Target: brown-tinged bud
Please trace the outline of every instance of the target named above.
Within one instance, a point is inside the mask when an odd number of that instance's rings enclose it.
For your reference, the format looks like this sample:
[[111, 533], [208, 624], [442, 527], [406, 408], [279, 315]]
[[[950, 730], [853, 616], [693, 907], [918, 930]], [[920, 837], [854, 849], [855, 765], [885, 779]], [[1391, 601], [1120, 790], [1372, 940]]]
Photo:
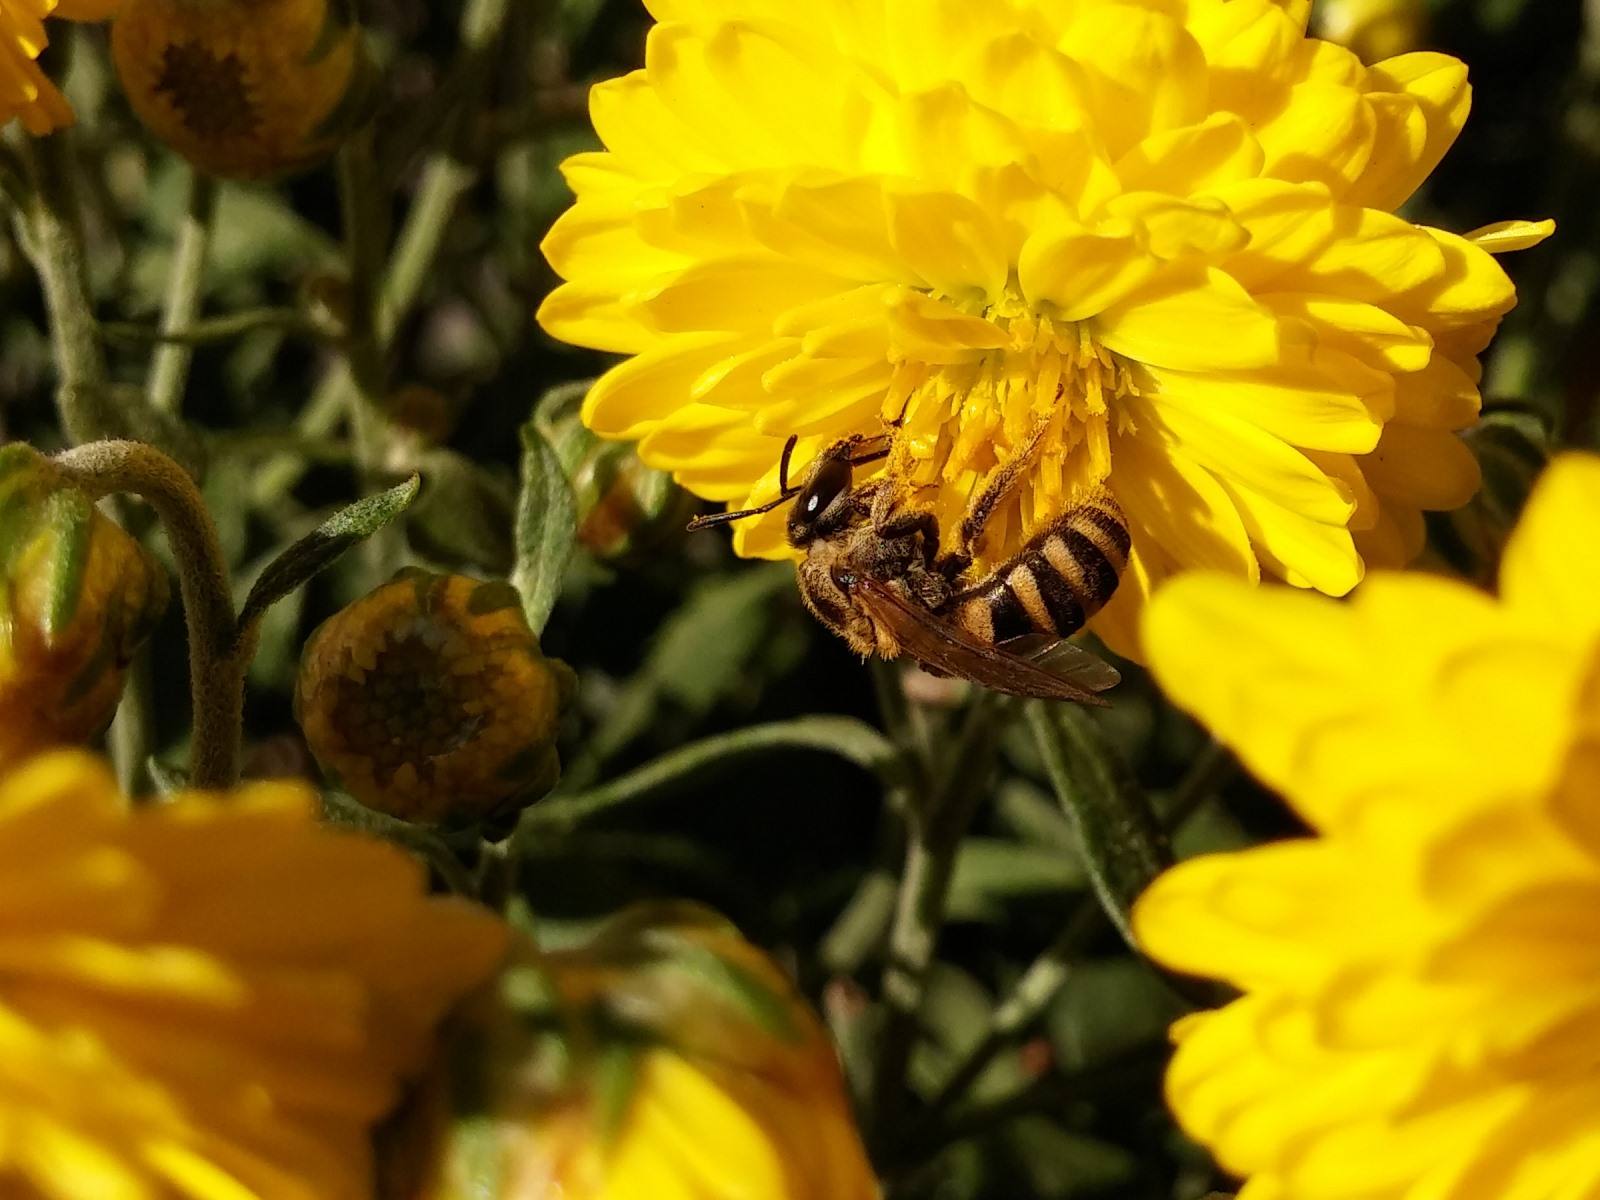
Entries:
[[624, 561], [657, 548], [666, 540], [681, 533], [696, 507], [696, 501], [664, 472], [645, 466], [630, 443], [603, 440], [584, 427], [579, 416], [582, 394], [576, 391], [540, 418], [541, 430], [556, 452], [575, 494], [579, 514], [578, 539], [595, 557], [605, 561]]
[[367, 68], [359, 27], [350, 20], [343, 0], [124, 0], [113, 25], [112, 46], [117, 73], [136, 113], [153, 133], [200, 169], [219, 176], [246, 179], [270, 178], [306, 168], [325, 158], [366, 112]]
[[558, 781], [560, 768], [556, 739], [559, 715], [574, 691], [574, 676], [563, 662], [546, 658], [525, 620], [518, 595], [509, 584], [408, 570], [330, 618], [313, 634], [304, 652], [295, 698], [297, 719], [318, 762], [364, 806], [414, 822], [461, 824], [494, 820], [541, 797]]
[[126, 667], [152, 631], [169, 601], [167, 574], [136, 541], [96, 509], [89, 497], [66, 482], [49, 460], [27, 445], [15, 443], [0, 448], [0, 767], [50, 745], [84, 742], [101, 733], [113, 717], [122, 692]]
[[624, 911], [576, 947], [542, 954], [526, 947], [450, 1041], [442, 1068], [420, 1102], [407, 1137], [414, 1183], [403, 1192], [423, 1200], [463, 1200], [474, 1196], [561, 1197], [570, 1200], [668, 1196], [710, 1200], [756, 1195], [771, 1200], [870, 1200], [879, 1193], [853, 1122], [834, 1052], [818, 1019], [775, 964], [716, 915], [691, 906], [648, 905]]

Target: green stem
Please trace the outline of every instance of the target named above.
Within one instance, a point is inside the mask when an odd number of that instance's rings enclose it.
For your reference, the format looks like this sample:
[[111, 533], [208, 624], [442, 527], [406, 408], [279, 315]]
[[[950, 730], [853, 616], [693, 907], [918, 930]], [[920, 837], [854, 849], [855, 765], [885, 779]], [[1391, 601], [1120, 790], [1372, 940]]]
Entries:
[[286, 307], [262, 307], [172, 327], [126, 322], [104, 322], [100, 330], [108, 341], [141, 345], [154, 343], [164, 346], [192, 348], [230, 341], [261, 331], [281, 331], [318, 339], [332, 339], [334, 332], [321, 326], [300, 310]]
[[[217, 203], [218, 187], [209, 176], [191, 171], [185, 212], [178, 229], [161, 326], [162, 333], [168, 336], [192, 327], [201, 308], [205, 273]], [[152, 357], [147, 389], [149, 403], [156, 411], [175, 414], [180, 412], [193, 356], [192, 345], [176, 340], [165, 340]]]
[[53, 463], [77, 486], [95, 497], [119, 493], [135, 494], [149, 503], [162, 521], [179, 570], [180, 587], [188, 627], [193, 728], [189, 782], [197, 788], [225, 788], [237, 781], [243, 722], [244, 676], [253, 648], [238, 637], [228, 569], [213, 523], [195, 482], [174, 461], [150, 445], [126, 441], [92, 442], [57, 456]]
[[881, 984], [886, 1016], [872, 1079], [873, 1120], [877, 1134], [895, 1129], [906, 1097], [906, 1076], [915, 1043], [918, 1019], [945, 914], [957, 853], [984, 793], [982, 785], [991, 767], [996, 715], [1005, 709], [1001, 696], [979, 691], [968, 710], [963, 727], [951, 743], [948, 753], [927, 776], [939, 782], [923, 807], [909, 809], [907, 855], [889, 938], [889, 952]]
[[80, 196], [69, 131], [33, 141], [23, 138], [15, 144], [28, 176], [30, 200], [20, 217], [24, 241], [39, 275], [46, 305], [58, 378], [56, 401], [61, 425], [70, 440], [77, 444], [127, 432], [128, 426], [114, 406], [103, 348], [96, 324], [82, 228]]

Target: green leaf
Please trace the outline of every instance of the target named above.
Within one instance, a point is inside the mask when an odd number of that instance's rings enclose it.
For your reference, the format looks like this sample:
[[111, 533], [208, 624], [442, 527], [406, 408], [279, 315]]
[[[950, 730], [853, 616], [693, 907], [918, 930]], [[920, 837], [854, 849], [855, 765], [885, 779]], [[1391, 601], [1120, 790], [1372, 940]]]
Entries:
[[1130, 946], [1134, 945], [1128, 915], [1134, 900], [1172, 860], [1169, 845], [1142, 789], [1086, 711], [1070, 704], [1035, 702], [1028, 705], [1027, 716], [1052, 787], [1079, 840], [1091, 884], [1104, 909]]
[[259, 621], [269, 607], [304, 584], [331, 565], [347, 551], [390, 523], [405, 511], [417, 496], [421, 486], [420, 477], [414, 475], [406, 482], [341, 510], [314, 531], [291, 546], [264, 569], [251, 589], [242, 609], [239, 623], [241, 629], [249, 629]]
[[521, 596], [528, 624], [536, 635], [543, 631], [561, 589], [563, 577], [576, 545], [577, 509], [572, 489], [556, 452], [532, 420], [523, 426], [522, 488], [517, 507], [515, 533], [516, 564], [511, 579]]

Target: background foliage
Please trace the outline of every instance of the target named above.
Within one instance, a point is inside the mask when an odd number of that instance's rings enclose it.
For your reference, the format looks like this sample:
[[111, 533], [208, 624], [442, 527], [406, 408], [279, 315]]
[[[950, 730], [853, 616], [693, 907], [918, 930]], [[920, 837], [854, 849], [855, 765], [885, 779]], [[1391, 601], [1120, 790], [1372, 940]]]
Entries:
[[[1195, 1197], [1224, 1184], [1172, 1128], [1158, 1101], [1167, 1022], [1198, 996], [1134, 958], [1094, 894], [1117, 904], [1150, 865], [1100, 854], [1089, 868], [1079, 847], [1142, 845], [1159, 857], [1167, 828], [1180, 855], [1293, 832], [1289, 817], [1161, 699], [1136, 667], [1106, 713], [1028, 711], [895, 670], [864, 667], [801, 611], [789, 567], [734, 561], [723, 536], [678, 533], [691, 504], [632, 463], [603, 460], [572, 422], [573, 383], [602, 370], [603, 357], [550, 343], [530, 315], [553, 281], [537, 245], [568, 198], [555, 164], [590, 145], [583, 85], [637, 65], [648, 20], [637, 0], [512, 3], [503, 35], [478, 50], [460, 44], [460, 0], [366, 0], [363, 15], [385, 73], [375, 151], [386, 194], [361, 220], [380, 245], [428, 204], [442, 204], [433, 247], [399, 309], [380, 388], [387, 425], [347, 421], [335, 387], [341, 353], [317, 333], [350, 289], [333, 171], [323, 169], [279, 186], [222, 186], [202, 300], [207, 318], [248, 315], [196, 352], [181, 417], [151, 409], [152, 435], [200, 472], [242, 590], [274, 555], [347, 502], [421, 472], [425, 491], [406, 517], [271, 612], [249, 683], [247, 774], [315, 774], [289, 713], [298, 650], [315, 624], [408, 562], [490, 576], [510, 576], [540, 539], [517, 509], [525, 454], [574, 476], [581, 540], [552, 599], [544, 649], [577, 669], [583, 686], [563, 736], [564, 784], [517, 832], [518, 891], [548, 939], [638, 897], [692, 897], [714, 904], [790, 966], [833, 1024], [858, 1087], [896, 1033], [875, 1001], [907, 845], [902, 811], [938, 792], [977, 815], [954, 860], [947, 917], [908, 1071], [917, 1099], [868, 1128], [896, 1194], [948, 1197]], [[1486, 421], [1470, 438], [1486, 470], [1481, 500], [1432, 524], [1432, 565], [1486, 580], [1531, 478], [1553, 445], [1596, 443], [1600, 288], [1600, 7], [1573, 0], [1441, 0], [1427, 42], [1471, 64], [1477, 103], [1465, 134], [1414, 208], [1421, 219], [1464, 230], [1506, 215], [1558, 218], [1557, 239], [1510, 262], [1524, 297], [1488, 361]], [[60, 29], [52, 65], [80, 112], [95, 287], [119, 385], [142, 388], [191, 184], [187, 169], [141, 134], [110, 80], [102, 30]], [[0, 434], [58, 448], [50, 354], [35, 278], [16, 242], [0, 238]], [[141, 667], [112, 743], [124, 775], [147, 789], [146, 756], [178, 763], [187, 720], [182, 615], [172, 612]], [[631, 521], [628, 505], [592, 512], [597, 487], [621, 474], [646, 512], [621, 554], [610, 526]], [[1111, 794], [1151, 816], [1149, 830], [1103, 829], [1077, 798]], [[541, 511], [570, 493], [540, 471]], [[130, 506], [128, 518], [164, 554], [146, 514]]]

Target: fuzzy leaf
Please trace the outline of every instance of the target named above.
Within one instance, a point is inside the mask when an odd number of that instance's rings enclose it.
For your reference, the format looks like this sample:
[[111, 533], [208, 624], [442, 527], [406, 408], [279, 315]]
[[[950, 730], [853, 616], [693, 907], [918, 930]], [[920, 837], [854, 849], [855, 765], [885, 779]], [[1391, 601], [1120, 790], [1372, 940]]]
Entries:
[[247, 629], [260, 620], [268, 608], [323, 571], [347, 551], [391, 522], [404, 512], [418, 495], [421, 485], [420, 477], [414, 475], [404, 483], [344, 508], [311, 533], [292, 545], [262, 571], [243, 605], [239, 622], [241, 629]]
[[1071, 705], [1036, 702], [1028, 705], [1028, 722], [1038, 744], [1049, 781], [1080, 842], [1091, 885], [1109, 917], [1130, 945], [1134, 945], [1128, 915], [1133, 901], [1172, 860], [1169, 844], [1140, 786], [1087, 712]]
[[522, 597], [527, 622], [536, 635], [543, 631], [561, 589], [563, 577], [576, 545], [577, 511], [573, 492], [556, 452], [532, 420], [523, 427], [522, 488], [517, 507], [515, 534], [516, 562], [511, 580]]

